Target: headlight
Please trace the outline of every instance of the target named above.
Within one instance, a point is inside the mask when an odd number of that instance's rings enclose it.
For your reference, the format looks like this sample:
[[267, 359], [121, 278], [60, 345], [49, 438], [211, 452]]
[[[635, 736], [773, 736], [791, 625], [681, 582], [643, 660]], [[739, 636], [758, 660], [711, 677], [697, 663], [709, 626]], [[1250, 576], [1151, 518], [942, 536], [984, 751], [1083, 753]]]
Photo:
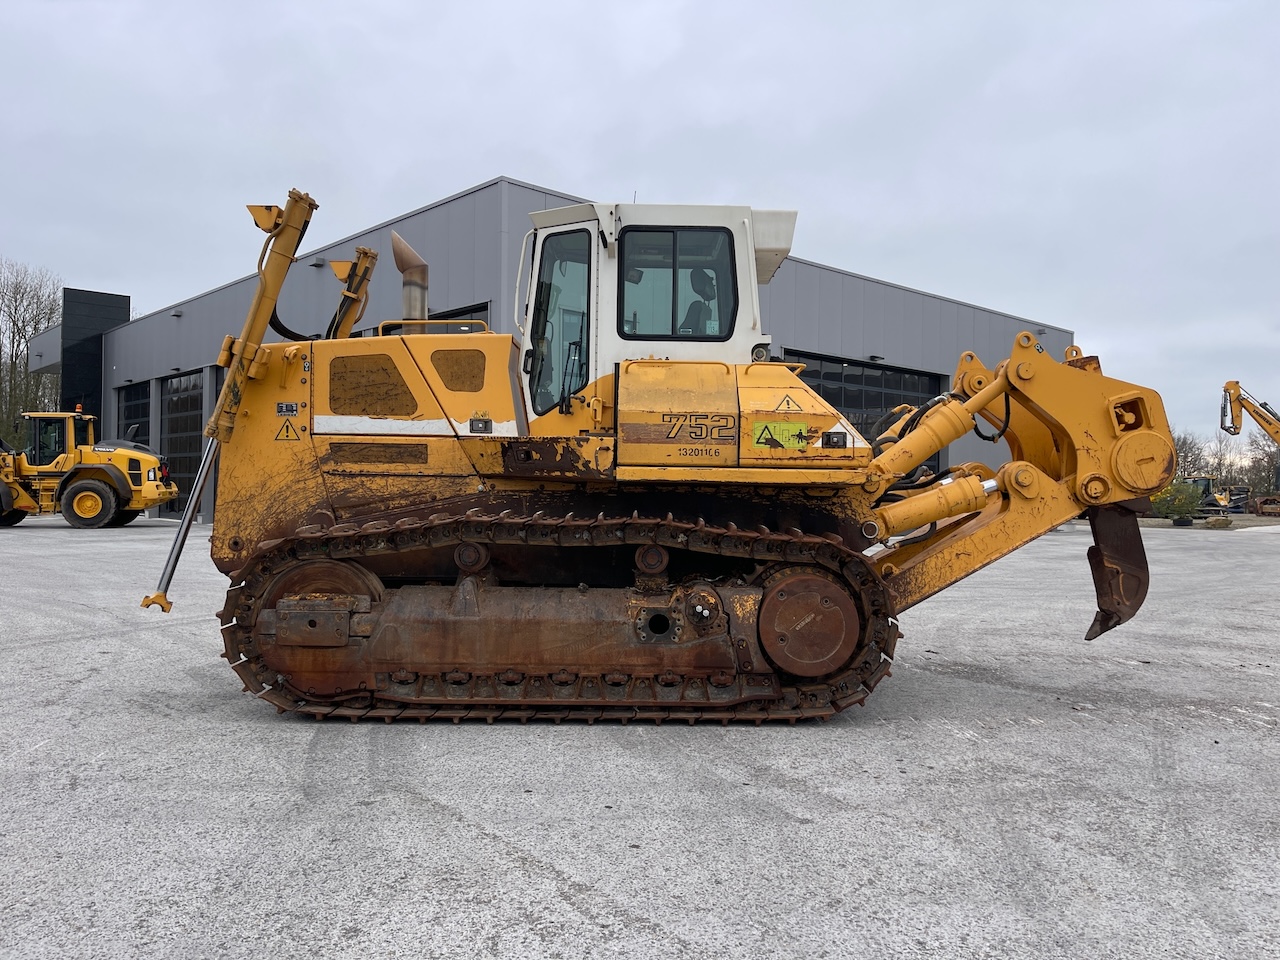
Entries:
[[147, 473], [147, 480], [150, 482], [155, 482], [157, 479], [157, 472], [155, 468], [150, 468]]

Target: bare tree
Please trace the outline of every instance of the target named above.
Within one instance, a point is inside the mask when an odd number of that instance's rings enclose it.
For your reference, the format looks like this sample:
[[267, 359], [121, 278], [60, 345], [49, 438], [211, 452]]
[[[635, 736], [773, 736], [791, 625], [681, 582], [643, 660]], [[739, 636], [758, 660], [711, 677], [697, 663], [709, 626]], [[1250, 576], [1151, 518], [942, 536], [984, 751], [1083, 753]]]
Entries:
[[16, 440], [14, 426], [16, 415], [24, 410], [54, 409], [59, 401], [60, 379], [57, 374], [32, 374], [27, 371], [28, 346], [32, 337], [61, 321], [61, 279], [48, 271], [0, 257], [0, 436], [12, 443]]
[[1173, 428], [1173, 438], [1178, 461], [1177, 472], [1179, 477], [1202, 475], [1208, 472], [1208, 459], [1206, 453], [1206, 441], [1197, 434]]
[[1244, 465], [1241, 457], [1237, 450], [1237, 438], [1222, 431], [1214, 432], [1211, 439], [1204, 446], [1205, 472], [1217, 478], [1220, 484], [1225, 485], [1243, 482]]
[[1277, 469], [1280, 465], [1280, 444], [1260, 431], [1250, 430], [1246, 437], [1246, 443], [1248, 460], [1244, 480], [1251, 488], [1253, 495], [1277, 492]]

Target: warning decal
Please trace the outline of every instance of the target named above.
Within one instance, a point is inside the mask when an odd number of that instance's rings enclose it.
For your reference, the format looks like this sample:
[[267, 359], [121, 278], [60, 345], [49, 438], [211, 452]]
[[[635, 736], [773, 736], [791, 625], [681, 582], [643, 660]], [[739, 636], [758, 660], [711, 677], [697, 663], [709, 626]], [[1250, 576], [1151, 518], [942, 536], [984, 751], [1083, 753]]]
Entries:
[[299, 441], [300, 437], [296, 429], [293, 425], [291, 419], [286, 419], [275, 437], [276, 441]]
[[787, 394], [783, 398], [775, 408], [775, 412], [784, 412], [788, 413], [797, 412], [801, 412], [803, 408], [797, 403]]
[[756, 422], [752, 430], [753, 445], [758, 447], [804, 449], [810, 444], [810, 438], [807, 422], [771, 421], [769, 422]]

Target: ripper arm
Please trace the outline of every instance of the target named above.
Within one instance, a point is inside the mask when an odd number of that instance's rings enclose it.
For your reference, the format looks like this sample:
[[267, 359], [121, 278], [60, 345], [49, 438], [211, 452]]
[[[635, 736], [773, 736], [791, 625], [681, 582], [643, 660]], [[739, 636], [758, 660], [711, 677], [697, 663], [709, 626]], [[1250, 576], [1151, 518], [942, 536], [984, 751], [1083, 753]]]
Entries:
[[[991, 372], [970, 352], [961, 357], [950, 399], [927, 410], [904, 436], [892, 436], [870, 465], [871, 475], [880, 477], [886, 491], [863, 532], [887, 545], [870, 558], [888, 585], [900, 610], [911, 606], [1080, 514], [1088, 514], [1096, 543], [1088, 553], [1100, 607], [1088, 635], [1089, 640], [1133, 616], [1146, 594], [1147, 568], [1136, 516], [1175, 473], [1174, 447], [1160, 397], [1153, 391], [1103, 376], [1096, 358], [1086, 358], [1073, 346], [1062, 364], [1049, 357], [1031, 333], [1018, 334], [1010, 358]], [[979, 417], [997, 427], [997, 435], [1008, 443], [1013, 459], [994, 472], [980, 464], [964, 464], [932, 485], [895, 496], [891, 491], [930, 457], [974, 428]], [[891, 538], [926, 525], [927, 533], [896, 541]]]

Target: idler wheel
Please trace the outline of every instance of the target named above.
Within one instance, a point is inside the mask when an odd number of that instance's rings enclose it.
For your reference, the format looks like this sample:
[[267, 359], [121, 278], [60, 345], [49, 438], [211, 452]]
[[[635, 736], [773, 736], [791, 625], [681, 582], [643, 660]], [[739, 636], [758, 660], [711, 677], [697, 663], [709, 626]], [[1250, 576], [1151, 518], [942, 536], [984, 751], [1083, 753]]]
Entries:
[[638, 547], [635, 556], [636, 567], [642, 574], [655, 575], [666, 570], [669, 560], [669, 555], [666, 549], [658, 545], [649, 544]]
[[857, 647], [863, 624], [854, 600], [840, 584], [817, 574], [806, 572], [790, 572], [768, 583], [759, 614], [759, 632], [761, 644], [771, 661], [782, 670], [800, 677], [820, 677], [835, 671], [850, 659]]
[[375, 603], [382, 599], [383, 585], [378, 577], [366, 569], [353, 562], [326, 559], [304, 561], [288, 568], [273, 579], [259, 601], [259, 609], [274, 607], [278, 600], [289, 595], [329, 594], [366, 595]]
[[454, 561], [462, 571], [468, 573], [477, 573], [489, 564], [490, 556], [489, 548], [484, 544], [472, 542], [462, 542], [456, 548], [454, 554]]

